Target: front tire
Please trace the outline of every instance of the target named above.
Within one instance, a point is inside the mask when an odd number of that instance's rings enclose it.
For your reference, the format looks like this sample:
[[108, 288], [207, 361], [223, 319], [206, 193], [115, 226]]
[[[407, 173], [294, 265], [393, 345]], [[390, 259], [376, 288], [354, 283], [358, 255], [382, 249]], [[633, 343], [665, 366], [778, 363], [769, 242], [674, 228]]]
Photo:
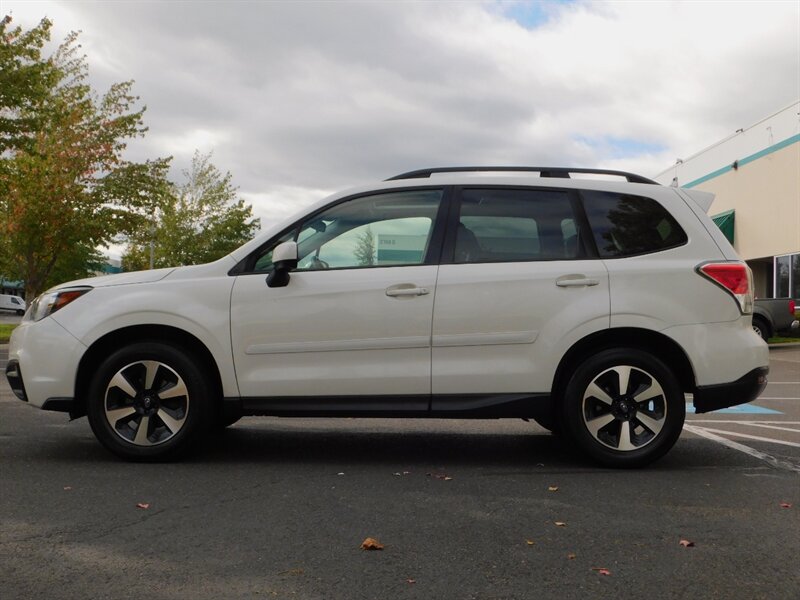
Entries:
[[101, 363], [90, 385], [87, 401], [87, 415], [94, 434], [109, 451], [125, 459], [139, 461], [155, 461], [173, 458], [185, 452], [201, 438], [210, 425], [214, 399], [208, 392], [213, 388], [194, 359], [181, 348], [158, 342], [138, 342], [116, 351]]
[[676, 377], [664, 363], [653, 355], [639, 350], [624, 348], [600, 351], [579, 365], [567, 384], [561, 406], [562, 422], [566, 435], [590, 458], [605, 466], [625, 468], [641, 467], [658, 459], [671, 449], [680, 435], [685, 418], [685, 399]]

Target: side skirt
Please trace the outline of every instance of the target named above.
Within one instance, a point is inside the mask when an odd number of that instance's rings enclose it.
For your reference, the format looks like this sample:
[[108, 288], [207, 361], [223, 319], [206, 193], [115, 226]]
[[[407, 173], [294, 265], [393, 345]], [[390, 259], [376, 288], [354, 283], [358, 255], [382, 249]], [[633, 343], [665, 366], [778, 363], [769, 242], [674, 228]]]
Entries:
[[225, 398], [225, 411], [237, 411], [244, 416], [252, 415], [294, 417], [347, 417], [460, 418], [532, 418], [548, 414], [552, 408], [550, 394], [454, 394], [450, 395], [370, 396], [311, 396]]

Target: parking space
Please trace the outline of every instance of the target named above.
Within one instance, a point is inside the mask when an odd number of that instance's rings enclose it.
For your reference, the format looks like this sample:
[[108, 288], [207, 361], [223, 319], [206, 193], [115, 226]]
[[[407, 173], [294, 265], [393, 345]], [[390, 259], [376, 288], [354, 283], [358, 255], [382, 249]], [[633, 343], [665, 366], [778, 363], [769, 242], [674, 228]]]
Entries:
[[[621, 597], [796, 598], [800, 580], [796, 559], [800, 546], [800, 347], [772, 350], [771, 383], [752, 411], [688, 415], [687, 430], [669, 455], [648, 469], [629, 471], [600, 469], [586, 463], [554, 436], [522, 420], [246, 419], [208, 442], [199, 453], [185, 462], [147, 465], [119, 462], [97, 445], [84, 418], [71, 423], [62, 415], [33, 410], [13, 398], [4, 380], [0, 384], [0, 587], [5, 597], [93, 597], [136, 598], [602, 598]], [[380, 540], [385, 550], [370, 553], [359, 548], [366, 536]]]

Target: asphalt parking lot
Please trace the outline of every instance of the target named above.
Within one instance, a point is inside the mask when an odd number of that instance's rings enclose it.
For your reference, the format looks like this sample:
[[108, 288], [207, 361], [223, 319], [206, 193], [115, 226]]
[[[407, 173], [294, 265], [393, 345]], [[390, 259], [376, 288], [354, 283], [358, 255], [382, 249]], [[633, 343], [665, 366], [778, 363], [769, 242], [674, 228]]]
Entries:
[[[182, 463], [148, 465], [119, 462], [96, 443], [85, 419], [69, 423], [64, 415], [37, 411], [14, 399], [3, 377], [0, 383], [0, 593], [5, 598], [426, 598], [649, 598], [797, 599], [800, 592], [800, 346], [771, 350], [771, 383], [754, 405], [709, 415], [690, 415], [682, 438], [667, 457], [646, 470], [610, 471], [587, 464], [554, 436], [524, 421], [246, 419], [211, 440], [199, 454]], [[359, 545], [369, 536], [384, 544], [383, 551], [363, 551]], [[8, 352], [0, 345], [0, 368], [4, 367]]]

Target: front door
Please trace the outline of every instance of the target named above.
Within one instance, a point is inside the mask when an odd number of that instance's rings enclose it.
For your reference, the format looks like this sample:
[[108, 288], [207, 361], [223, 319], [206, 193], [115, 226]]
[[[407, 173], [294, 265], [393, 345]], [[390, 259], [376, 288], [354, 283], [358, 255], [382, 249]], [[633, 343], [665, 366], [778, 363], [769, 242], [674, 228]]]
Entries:
[[[430, 391], [430, 336], [441, 234], [436, 225], [442, 198], [441, 188], [380, 193], [345, 200], [309, 217], [261, 250], [250, 273], [238, 275], [231, 296], [231, 336], [240, 394], [246, 398], [360, 396], [364, 402], [379, 403], [391, 397], [416, 396], [414, 400], [392, 400], [411, 410], [427, 410]], [[271, 267], [271, 251], [280, 241], [297, 240], [299, 262], [286, 287], [268, 288], [264, 279]]]

